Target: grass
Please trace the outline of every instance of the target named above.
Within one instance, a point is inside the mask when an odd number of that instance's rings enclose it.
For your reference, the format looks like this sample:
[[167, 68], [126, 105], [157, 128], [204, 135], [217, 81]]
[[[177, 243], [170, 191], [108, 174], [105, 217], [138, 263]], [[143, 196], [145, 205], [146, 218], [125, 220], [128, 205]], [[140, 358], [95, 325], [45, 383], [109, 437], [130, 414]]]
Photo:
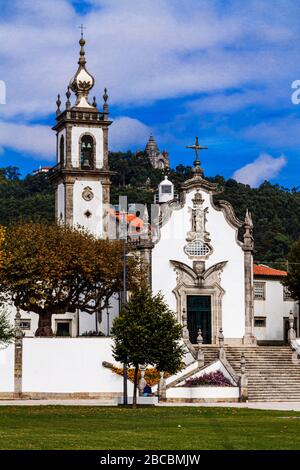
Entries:
[[300, 449], [300, 413], [227, 408], [181, 407], [139, 408], [135, 410], [120, 407], [42, 406], [23, 407], [0, 406], [0, 450], [15, 449], [57, 449], [138, 450], [185, 450], [224, 449], [228, 450], [239, 449]]

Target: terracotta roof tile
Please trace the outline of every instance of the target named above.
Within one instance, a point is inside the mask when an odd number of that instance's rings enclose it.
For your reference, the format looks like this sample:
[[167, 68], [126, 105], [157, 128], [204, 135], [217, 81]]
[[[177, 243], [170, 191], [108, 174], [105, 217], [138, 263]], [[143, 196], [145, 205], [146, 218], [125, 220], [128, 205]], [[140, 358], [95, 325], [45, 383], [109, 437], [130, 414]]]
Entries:
[[271, 268], [265, 265], [255, 265], [254, 263], [253, 270], [254, 276], [269, 276], [280, 277], [287, 276], [287, 272], [282, 270], [278, 270], [273, 268]]

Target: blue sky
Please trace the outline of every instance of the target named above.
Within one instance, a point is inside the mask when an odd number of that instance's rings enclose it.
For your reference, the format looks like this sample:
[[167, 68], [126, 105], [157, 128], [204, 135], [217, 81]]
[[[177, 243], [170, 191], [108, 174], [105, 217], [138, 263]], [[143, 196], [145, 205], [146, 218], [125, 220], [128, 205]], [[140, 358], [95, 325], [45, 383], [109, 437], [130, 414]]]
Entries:
[[55, 104], [57, 92], [63, 97], [70, 79], [77, 69], [79, 29], [81, 22], [85, 25], [87, 68], [96, 78], [95, 92], [98, 104], [102, 101], [103, 87], [108, 87], [111, 117], [115, 120], [110, 133], [110, 149], [115, 150], [142, 149], [152, 131], [160, 148], [169, 150], [172, 165], [192, 163], [193, 155], [184, 147], [193, 143], [196, 136], [210, 148], [201, 156], [206, 176], [220, 174], [256, 186], [266, 179], [290, 187], [299, 185], [300, 143], [300, 106], [291, 102], [291, 83], [300, 78], [299, 44], [300, 34], [300, 3], [288, 0], [197, 0], [44, 0], [40, 2], [33, 0], [0, 0], [2, 15], [0, 21], [1, 37], [5, 38], [0, 45], [0, 79], [6, 83], [6, 104], [0, 104], [0, 166], [17, 165], [24, 175], [41, 165], [54, 164], [55, 137], [51, 127], [55, 121]]

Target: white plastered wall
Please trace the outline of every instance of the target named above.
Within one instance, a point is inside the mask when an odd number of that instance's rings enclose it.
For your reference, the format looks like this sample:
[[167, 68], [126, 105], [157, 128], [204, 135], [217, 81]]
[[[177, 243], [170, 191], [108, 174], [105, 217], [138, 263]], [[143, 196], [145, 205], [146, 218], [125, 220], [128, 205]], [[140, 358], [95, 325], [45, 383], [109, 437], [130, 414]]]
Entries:
[[[73, 223], [74, 227], [80, 226], [85, 228], [97, 237], [101, 237], [103, 233], [102, 200], [102, 185], [100, 181], [95, 181], [79, 179], [75, 181], [73, 189]], [[82, 196], [83, 190], [88, 186], [93, 192], [94, 196], [91, 201], [85, 201]], [[92, 215], [88, 218], [85, 214], [88, 210]]]
[[290, 311], [293, 311], [294, 315], [298, 316], [298, 307], [296, 302], [292, 301], [285, 301], [283, 293], [284, 293], [283, 286], [280, 279], [256, 278], [253, 282], [265, 283], [265, 300], [254, 300], [254, 317], [266, 317], [266, 327], [254, 327], [254, 333], [258, 341], [283, 341], [284, 337], [284, 318], [288, 317]]
[[[25, 338], [23, 342], [23, 392], [73, 393], [87, 392], [90, 393], [122, 393], [123, 381], [122, 377], [115, 374], [109, 369], [103, 367], [102, 362], [105, 361], [115, 364], [117, 364], [112, 355], [112, 340], [108, 338], [43, 338], [27, 339]], [[128, 382], [128, 392], [132, 396], [132, 383]]]

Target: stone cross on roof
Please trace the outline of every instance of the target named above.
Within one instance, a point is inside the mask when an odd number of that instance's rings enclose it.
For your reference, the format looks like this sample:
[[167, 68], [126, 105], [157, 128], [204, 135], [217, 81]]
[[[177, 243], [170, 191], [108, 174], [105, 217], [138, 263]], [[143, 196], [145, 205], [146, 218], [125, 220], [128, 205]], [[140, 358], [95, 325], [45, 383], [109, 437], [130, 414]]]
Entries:
[[199, 154], [199, 151], [206, 149], [208, 149], [208, 147], [206, 146], [199, 145], [198, 135], [197, 137], [196, 135], [195, 144], [191, 146], [186, 146], [186, 148], [191, 149], [193, 149], [195, 152], [196, 157], [194, 161], [194, 172], [196, 176], [201, 176], [203, 172], [202, 168], [200, 166], [200, 162], [198, 154]]

